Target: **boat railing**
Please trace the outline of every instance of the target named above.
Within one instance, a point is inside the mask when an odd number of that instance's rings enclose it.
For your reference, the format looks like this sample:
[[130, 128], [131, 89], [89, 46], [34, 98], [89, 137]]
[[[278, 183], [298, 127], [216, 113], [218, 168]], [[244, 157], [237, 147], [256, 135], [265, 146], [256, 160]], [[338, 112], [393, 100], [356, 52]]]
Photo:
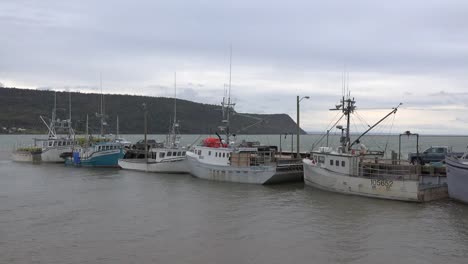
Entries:
[[385, 178], [407, 180], [418, 180], [421, 173], [420, 167], [419, 169], [417, 165], [407, 164], [399, 164], [394, 162], [394, 160], [384, 160], [382, 159], [378, 162], [372, 161], [368, 162], [364, 161], [359, 163], [358, 172], [358, 176], [368, 178]]
[[275, 159], [273, 154], [271, 152], [265, 153], [267, 152], [259, 152], [255, 153], [247, 152], [239, 152], [237, 153], [231, 153], [230, 160], [231, 167], [232, 166], [240, 167], [263, 166], [269, 166], [275, 163]]

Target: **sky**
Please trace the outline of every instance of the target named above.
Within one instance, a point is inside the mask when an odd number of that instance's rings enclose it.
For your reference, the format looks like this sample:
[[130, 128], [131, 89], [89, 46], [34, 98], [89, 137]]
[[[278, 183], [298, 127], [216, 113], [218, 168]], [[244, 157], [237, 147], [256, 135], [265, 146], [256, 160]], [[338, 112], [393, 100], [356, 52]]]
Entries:
[[[213, 0], [200, 1], [114, 0], [88, 0], [72, 1], [44, 0], [0, 0], [0, 86], [92, 92], [100, 92], [100, 75], [104, 93], [114, 93], [172, 97], [174, 93], [174, 76], [177, 71], [177, 98], [218, 105], [222, 99], [225, 85], [229, 83], [230, 46], [232, 49], [232, 62], [231, 93], [238, 112], [265, 113], [286, 113], [296, 120], [296, 95], [311, 97], [300, 102], [301, 126], [308, 131], [325, 131], [337, 112], [330, 111], [342, 96], [343, 71], [347, 71], [346, 86], [357, 102], [357, 112], [368, 124], [372, 124], [398, 104], [403, 103], [396, 115], [387, 126], [393, 134], [408, 130], [423, 134], [468, 134], [468, 31], [468, 1], [397, 0], [327, 1], [299, 0], [282, 1], [266, 0], [235, 1]], [[366, 128], [361, 123], [357, 130]]]

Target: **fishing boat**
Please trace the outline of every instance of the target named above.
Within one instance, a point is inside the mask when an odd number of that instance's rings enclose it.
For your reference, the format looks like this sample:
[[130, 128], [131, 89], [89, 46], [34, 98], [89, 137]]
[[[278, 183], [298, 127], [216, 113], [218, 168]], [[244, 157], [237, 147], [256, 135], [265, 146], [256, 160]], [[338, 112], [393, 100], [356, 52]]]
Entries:
[[122, 158], [125, 154], [123, 145], [117, 142], [107, 141], [103, 141], [99, 142], [94, 142], [89, 145], [91, 146], [76, 148], [73, 152], [73, 157], [66, 160], [66, 164], [70, 165], [88, 167], [118, 167], [118, 160]]
[[[45, 118], [41, 116], [39, 117], [48, 129], [48, 134], [47, 138], [33, 138], [33, 144], [28, 146], [20, 146], [15, 149], [12, 154], [12, 160], [20, 162], [39, 162], [60, 163], [65, 160], [61, 157], [64, 153], [70, 153], [75, 145], [76, 144], [75, 133], [72, 127], [71, 114], [71, 93], [69, 93], [69, 118], [65, 120], [58, 119], [56, 113], [56, 91], [54, 94], [54, 106], [52, 111], [52, 115], [48, 123]], [[63, 132], [68, 133], [65, 135], [61, 135], [56, 132]]]
[[89, 136], [88, 121], [88, 115], [86, 118], [86, 134], [84, 142], [81, 146], [76, 146], [73, 150], [72, 156], [67, 158], [65, 164], [68, 165], [88, 167], [118, 167], [118, 160], [124, 157], [125, 153], [124, 146], [121, 142], [118, 142], [106, 136], [104, 127], [108, 125], [106, 120], [107, 116], [104, 111], [104, 96], [102, 92], [102, 80], [101, 83], [101, 96], [100, 113], [96, 113], [96, 117], [98, 117], [100, 121], [100, 136], [96, 137]]
[[350, 128], [351, 116], [356, 111], [355, 100], [349, 94], [344, 96], [336, 107], [329, 110], [341, 111], [342, 115], [335, 124], [344, 117], [346, 118], [346, 126], [336, 126], [341, 132], [340, 145], [335, 149], [331, 147], [320, 147], [312, 151], [309, 158], [303, 160], [304, 170], [304, 184], [328, 191], [377, 198], [419, 202], [428, 201], [446, 197], [446, 176], [436, 174], [428, 175], [423, 175], [421, 165], [414, 165], [406, 161], [393, 159], [382, 159], [383, 153], [379, 154], [370, 151], [360, 142], [366, 134], [391, 115], [396, 113], [401, 103], [381, 119], [352, 141]]
[[[157, 144], [148, 150], [147, 135], [147, 111], [145, 106], [144, 120], [145, 124], [144, 138], [145, 137], [144, 143], [145, 147], [143, 151], [138, 149], [127, 151], [127, 152], [124, 158], [118, 161], [118, 165], [123, 169], [149, 172], [170, 173], [188, 173], [189, 171], [186, 156], [186, 149], [180, 145], [179, 123], [177, 121], [177, 96], [175, 91], [174, 102], [174, 116], [170, 131], [167, 136], [164, 144]], [[174, 81], [174, 88], [176, 92], [176, 81]]]
[[235, 104], [231, 102], [231, 65], [230, 63], [229, 85], [229, 89], [222, 102], [223, 116], [223, 126], [219, 127], [220, 131], [226, 135], [224, 139], [216, 132], [217, 137], [210, 137], [203, 140], [201, 145], [196, 146], [187, 152], [187, 158], [191, 174], [196, 177], [209, 180], [220, 181], [243, 183], [262, 184], [270, 184], [291, 181], [302, 181], [302, 166], [301, 159], [294, 159], [282, 160], [276, 157], [276, 147], [266, 146], [258, 144], [250, 144], [247, 142], [236, 143], [236, 137], [230, 131], [230, 116]]
[[445, 160], [446, 165], [448, 185], [448, 189], [449, 197], [456, 200], [466, 203], [468, 203], [468, 161], [467, 157], [468, 153], [468, 149], [463, 156], [459, 158], [455, 156], [447, 156]]

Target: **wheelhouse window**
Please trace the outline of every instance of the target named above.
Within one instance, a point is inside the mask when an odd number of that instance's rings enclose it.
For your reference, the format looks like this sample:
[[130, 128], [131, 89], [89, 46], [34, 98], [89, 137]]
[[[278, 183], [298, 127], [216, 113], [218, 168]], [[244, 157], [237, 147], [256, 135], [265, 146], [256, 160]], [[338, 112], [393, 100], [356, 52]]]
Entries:
[[215, 157], [218, 157], [218, 153], [216, 151], [215, 153]]
[[165, 157], [165, 153], [164, 152], [160, 152], [159, 155], [160, 158], [164, 158]]
[[342, 161], [341, 164], [342, 167], [345, 167], [345, 161]]
[[181, 152], [177, 152], [177, 156], [181, 156]]
[[211, 156], [211, 151], [208, 151], [208, 155]]
[[173, 152], [173, 156], [177, 156], [177, 152]]
[[334, 160], [330, 160], [330, 165], [333, 166], [334, 162]]
[[223, 153], [223, 158], [225, 158], [225, 153]]
[[335, 162], [335, 166], [339, 166], [339, 160], [336, 160]]
[[182, 156], [185, 156], [186, 154], [186, 152], [184, 150], [182, 153]]
[[169, 157], [172, 156], [172, 152], [167, 152], [167, 156]]
[[50, 148], [53, 144], [53, 142], [51, 141], [50, 142], [49, 140], [48, 145]]

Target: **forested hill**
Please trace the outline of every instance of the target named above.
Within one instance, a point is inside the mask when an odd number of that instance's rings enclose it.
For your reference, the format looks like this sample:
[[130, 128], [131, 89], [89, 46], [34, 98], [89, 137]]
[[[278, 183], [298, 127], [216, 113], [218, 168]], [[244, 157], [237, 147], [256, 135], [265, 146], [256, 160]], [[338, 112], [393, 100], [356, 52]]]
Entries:
[[[105, 112], [108, 116], [108, 125], [106, 129], [106, 133], [116, 133], [116, 117], [119, 116], [120, 134], [142, 134], [144, 126], [142, 104], [146, 103], [148, 110], [148, 132], [156, 134], [167, 132], [173, 117], [174, 98], [138, 96], [109, 94], [104, 96]], [[26, 129], [25, 133], [35, 133], [46, 132], [46, 128], [40, 119], [40, 115], [50, 118], [54, 100], [54, 91], [47, 91], [11, 88], [0, 88], [0, 130], [5, 132], [5, 128], [9, 129], [13, 127]], [[177, 118], [180, 123], [180, 134], [213, 134], [221, 124], [222, 116], [221, 106], [198, 103], [177, 99]], [[296, 124], [287, 114], [239, 114], [235, 113], [232, 118], [231, 128], [233, 133], [246, 134], [265, 134], [296, 133]], [[96, 114], [100, 107], [100, 94], [73, 93], [71, 94], [72, 106], [72, 120], [74, 128], [79, 132], [84, 132], [86, 116], [88, 113], [90, 130], [94, 133], [98, 132], [99, 122]], [[69, 92], [57, 92], [57, 117], [61, 119], [68, 118]]]

